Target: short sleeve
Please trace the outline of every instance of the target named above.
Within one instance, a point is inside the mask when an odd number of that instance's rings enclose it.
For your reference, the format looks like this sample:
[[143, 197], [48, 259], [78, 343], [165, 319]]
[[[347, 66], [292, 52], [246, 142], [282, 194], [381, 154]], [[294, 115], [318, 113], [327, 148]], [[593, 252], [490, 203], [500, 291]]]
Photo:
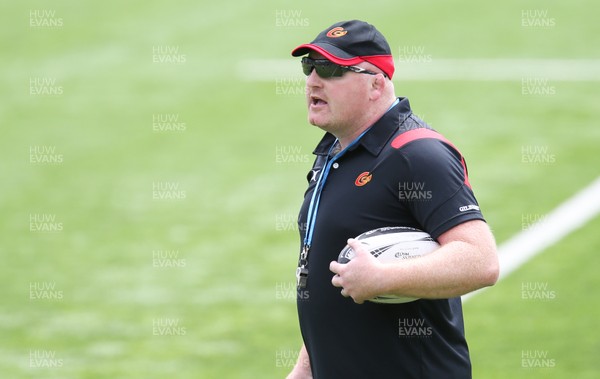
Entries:
[[397, 150], [404, 161], [402, 167], [401, 177], [398, 190], [400, 201], [408, 208], [415, 218], [433, 238], [437, 238], [451, 228], [467, 221], [478, 219], [484, 220], [477, 201], [468, 181], [468, 173], [465, 160], [456, 149], [440, 140], [432, 138], [426, 138], [413, 141]]

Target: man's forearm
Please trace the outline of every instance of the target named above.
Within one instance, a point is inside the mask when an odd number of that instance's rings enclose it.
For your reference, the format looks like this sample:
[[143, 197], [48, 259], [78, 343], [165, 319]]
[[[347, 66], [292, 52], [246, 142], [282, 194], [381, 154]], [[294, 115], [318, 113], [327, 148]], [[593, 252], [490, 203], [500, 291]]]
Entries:
[[439, 239], [442, 246], [434, 253], [417, 259], [405, 261], [397, 265], [386, 265], [382, 267], [381, 282], [383, 292], [421, 298], [447, 298], [456, 297], [486, 286], [492, 285], [496, 282], [498, 274], [498, 264], [495, 245], [492, 235], [485, 223], [478, 221], [456, 227], [454, 231], [447, 235], [442, 235]]

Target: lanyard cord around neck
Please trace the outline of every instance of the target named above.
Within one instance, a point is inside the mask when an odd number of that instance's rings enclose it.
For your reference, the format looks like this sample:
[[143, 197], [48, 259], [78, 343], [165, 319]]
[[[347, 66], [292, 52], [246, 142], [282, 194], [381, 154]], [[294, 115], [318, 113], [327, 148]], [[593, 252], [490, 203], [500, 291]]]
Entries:
[[[311, 246], [317, 216], [322, 192], [323, 190], [332, 165], [360, 140], [363, 136], [370, 128], [366, 128], [356, 139], [340, 152], [331, 157], [333, 150], [338, 142], [337, 138], [333, 143], [328, 152], [322, 172], [318, 179], [309, 204], [306, 223], [306, 231], [300, 256], [299, 264], [296, 271], [297, 285], [299, 289], [305, 287], [307, 283], [308, 273], [307, 265], [308, 263], [308, 256]], [[388, 111], [401, 101], [397, 98], [389, 108]]]
[[336, 161], [340, 158], [352, 147], [357, 144], [361, 137], [370, 129], [368, 129], [363, 132], [350, 144], [331, 158], [331, 154], [338, 142], [337, 138], [331, 147], [330, 147], [322, 173], [319, 177], [310, 201], [307, 215], [306, 226], [306, 231], [300, 259], [300, 267], [304, 268], [308, 262], [308, 255], [311, 245], [317, 216], [322, 192], [331, 168]]

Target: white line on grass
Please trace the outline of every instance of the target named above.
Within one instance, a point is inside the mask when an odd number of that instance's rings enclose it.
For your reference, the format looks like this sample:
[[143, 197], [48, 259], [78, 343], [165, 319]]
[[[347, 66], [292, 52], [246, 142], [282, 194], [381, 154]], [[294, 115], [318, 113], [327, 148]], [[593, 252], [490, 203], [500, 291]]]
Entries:
[[[477, 81], [519, 81], [533, 79], [559, 81], [600, 81], [600, 59], [515, 59], [497, 58], [473, 59], [449, 59], [435, 58], [426, 61], [418, 62], [395, 61], [396, 71], [394, 75], [394, 81], [423, 81], [454, 80]], [[237, 74], [241, 79], [249, 81], [271, 81], [302, 78], [299, 59], [246, 59], [239, 62], [237, 69]]]
[[[500, 281], [535, 256], [556, 243], [569, 234], [587, 223], [600, 212], [600, 176], [595, 181], [556, 208], [542, 220], [514, 236], [499, 247], [498, 252], [500, 264]], [[461, 297], [464, 301], [485, 290], [484, 288]]]

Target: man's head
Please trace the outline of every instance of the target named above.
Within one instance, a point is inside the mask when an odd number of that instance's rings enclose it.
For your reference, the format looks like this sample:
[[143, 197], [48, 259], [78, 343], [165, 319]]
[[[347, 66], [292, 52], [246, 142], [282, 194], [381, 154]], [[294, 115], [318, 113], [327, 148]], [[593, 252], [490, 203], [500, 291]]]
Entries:
[[384, 37], [372, 25], [355, 20], [336, 23], [319, 34], [315, 40], [310, 43], [301, 45], [292, 51], [293, 56], [309, 55], [302, 59], [303, 72], [307, 75], [306, 90], [309, 122], [337, 136], [342, 142], [345, 137], [349, 138], [368, 127], [380, 117], [396, 98], [391, 80], [394, 72], [394, 64], [389, 46]]
[[388, 78], [392, 78], [394, 71], [394, 63], [390, 48], [384, 36], [372, 25], [362, 21], [355, 20], [338, 22], [323, 31], [310, 43], [301, 45], [292, 51], [292, 56], [303, 56], [313, 51], [321, 54], [327, 59], [339, 65], [348, 66], [356, 65], [362, 62], [368, 62], [379, 68]]

